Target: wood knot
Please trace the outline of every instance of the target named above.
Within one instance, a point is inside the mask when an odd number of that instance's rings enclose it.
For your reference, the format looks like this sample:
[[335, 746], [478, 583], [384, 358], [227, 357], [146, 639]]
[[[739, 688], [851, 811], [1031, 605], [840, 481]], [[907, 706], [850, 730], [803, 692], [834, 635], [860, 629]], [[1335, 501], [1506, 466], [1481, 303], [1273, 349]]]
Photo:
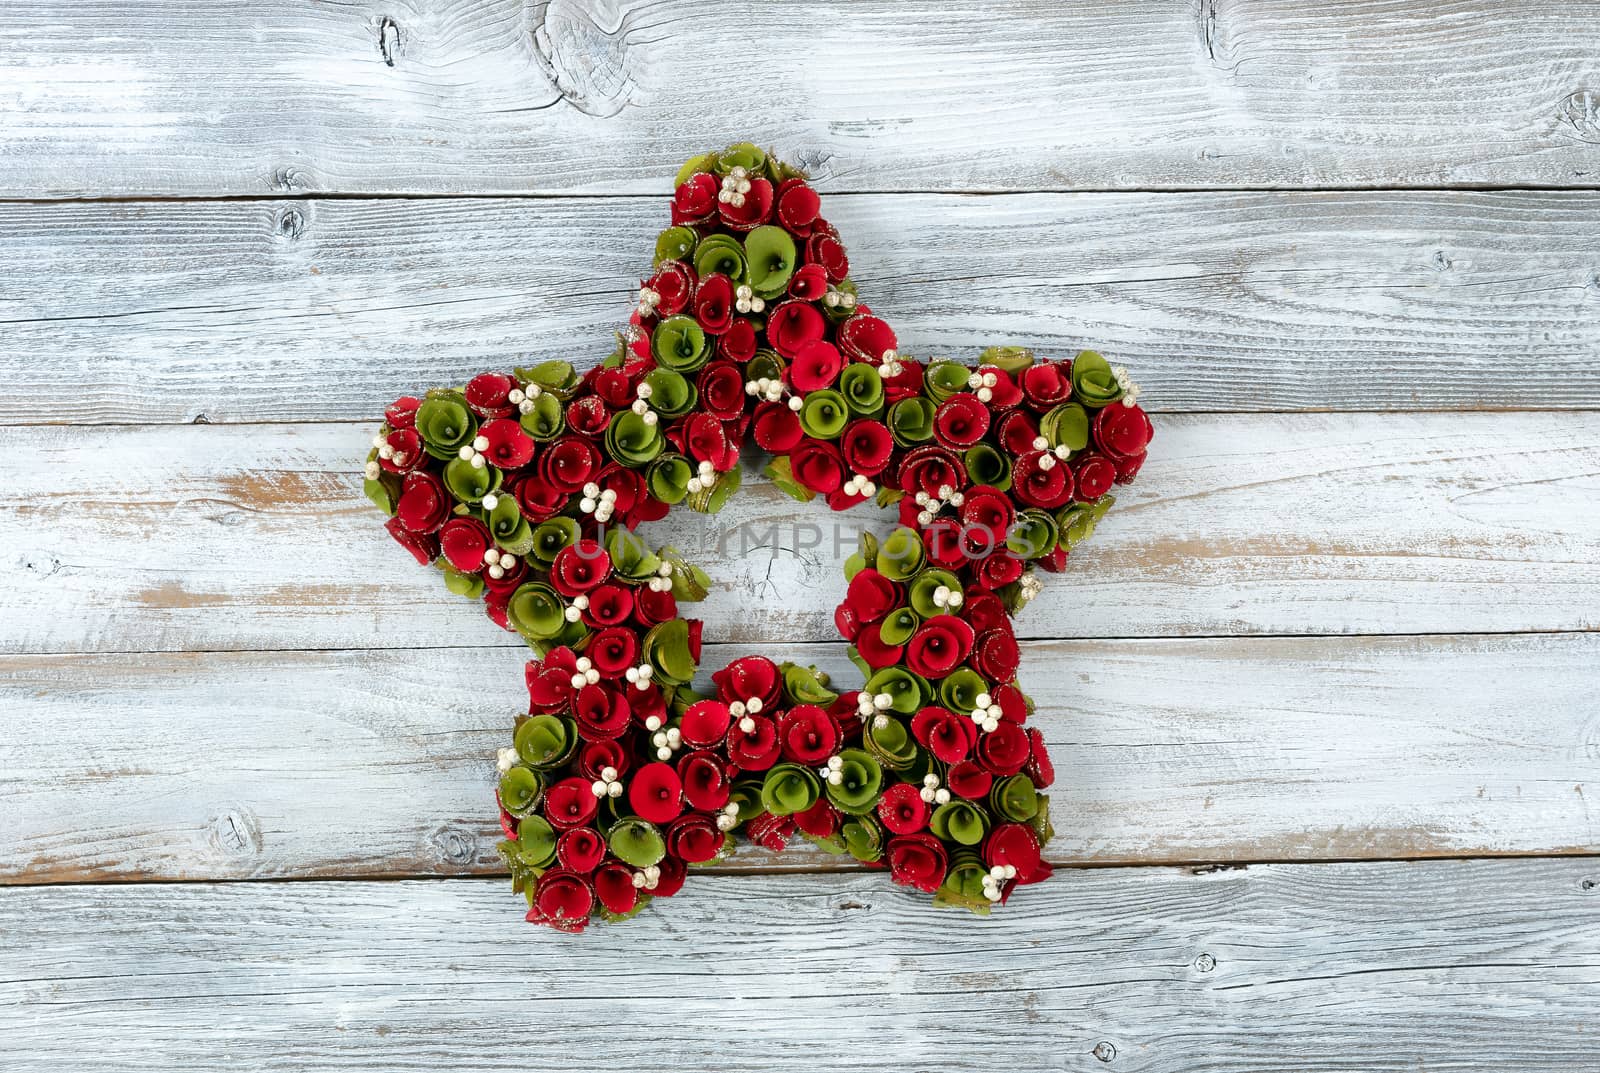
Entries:
[[258, 820], [246, 809], [229, 807], [224, 809], [212, 818], [209, 824], [210, 838], [213, 846], [225, 856], [239, 858], [253, 857], [261, 853], [264, 843]]
[[1208, 973], [1214, 970], [1216, 966], [1216, 962], [1214, 957], [1207, 953], [1202, 953], [1195, 961], [1195, 968], [1202, 973]]
[[289, 193], [313, 190], [315, 185], [303, 172], [291, 165], [285, 165], [275, 169], [269, 181], [272, 191]]
[[1107, 1041], [1100, 1041], [1092, 1048], [1091, 1053], [1095, 1058], [1104, 1063], [1108, 1063], [1112, 1061], [1116, 1055], [1116, 1049], [1113, 1044]]
[[401, 42], [400, 30], [394, 18], [386, 15], [380, 20], [377, 34], [379, 51], [386, 65], [392, 68], [395, 64], [395, 58], [399, 51]]
[[1560, 121], [1571, 127], [1576, 136], [1585, 141], [1600, 142], [1600, 94], [1587, 90], [1579, 90], [1562, 99], [1557, 108], [1557, 114]]
[[1580, 891], [1587, 893], [1591, 893], [1600, 888], [1600, 881], [1592, 877], [1586, 877], [1578, 883]]
[[473, 834], [456, 827], [444, 826], [434, 831], [430, 840], [432, 849], [437, 858], [452, 866], [463, 867], [472, 864], [476, 857], [477, 840]]
[[588, 4], [564, 4], [557, 1], [540, 7], [531, 33], [537, 65], [563, 100], [583, 114], [599, 118], [614, 117], [627, 106], [636, 86], [628, 68], [628, 19], [622, 16], [610, 30], [598, 24], [595, 10]]
[[278, 235], [286, 240], [293, 241], [300, 237], [305, 227], [305, 217], [298, 208], [289, 208], [279, 213], [275, 225], [275, 230]]

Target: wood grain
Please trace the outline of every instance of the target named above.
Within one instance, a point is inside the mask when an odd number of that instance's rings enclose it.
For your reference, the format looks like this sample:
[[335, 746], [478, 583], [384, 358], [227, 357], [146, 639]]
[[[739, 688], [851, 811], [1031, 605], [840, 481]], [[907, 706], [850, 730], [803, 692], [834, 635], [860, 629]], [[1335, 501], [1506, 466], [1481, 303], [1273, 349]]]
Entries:
[[[1503, 414], [1168, 416], [1160, 422], [1152, 459], [1094, 536], [1016, 621], [1024, 637], [1593, 630], [1600, 619], [1600, 414]], [[371, 426], [340, 425], [0, 428], [0, 586], [0, 652], [35, 652], [333, 648], [519, 644], [389, 540], [355, 473]], [[891, 516], [869, 507], [834, 515], [817, 503], [797, 504], [754, 473], [726, 510], [711, 520], [682, 509], [641, 531], [654, 544], [673, 543], [708, 570], [714, 583], [709, 600], [685, 608], [706, 620], [712, 641], [834, 641], [832, 613], [843, 592], [842, 563], [862, 529], [886, 533]]]
[[570, 937], [522, 924], [512, 894], [484, 881], [40, 888], [0, 890], [0, 927], [9, 948], [0, 977], [0, 1025], [10, 1070], [224, 1071], [248, 1062], [275, 1069], [500, 1071], [509, 1068], [684, 1070], [976, 1070], [1003, 1060], [1016, 1069], [1215, 1073], [1314, 1069], [1331, 1073], [1518, 1070], [1583, 1073], [1593, 1068], [1592, 1016], [1600, 984], [1600, 887], [1594, 861], [1275, 866], [1197, 875], [1185, 869], [1094, 870], [1061, 874], [985, 921], [934, 910], [880, 876], [697, 877], [677, 896], [632, 922]]
[[[1021, 676], [1057, 767], [1050, 858], [1075, 865], [1600, 852], [1600, 725], [1592, 701], [1600, 687], [1600, 634], [1471, 637], [1032, 642], [1025, 647]], [[493, 754], [508, 741], [512, 715], [526, 706], [519, 651], [463, 648], [331, 653], [213, 653], [0, 658], [0, 707], [9, 713], [0, 773], [0, 882], [497, 873]], [[819, 666], [846, 686], [860, 681], [838, 646], [768, 645], [761, 652]], [[733, 866], [754, 869], [839, 867], [853, 863], [796, 850], [780, 857], [752, 847]], [[714, 645], [705, 653], [702, 678], [748, 648]]]
[[1026, 0], [967, 7], [872, 0], [809, 0], [729, 9], [712, 1], [418, 0], [397, 4], [262, 0], [244, 13], [226, 0], [163, 0], [142, 5], [12, 5], [0, 35], [0, 194], [13, 197], [299, 193], [639, 192], [659, 188], [687, 155], [748, 136], [812, 167], [831, 190], [987, 190], [1473, 184], [1595, 185], [1600, 174], [1600, 10], [1589, 0], [1509, 0], [1490, 9], [1462, 0], [1360, 0], [1311, 6], [1291, 0], [1095, 5]]
[[[867, 300], [898, 329], [903, 351], [970, 359], [990, 343], [1024, 343], [1061, 356], [1091, 344], [1131, 366], [1154, 410], [1226, 411], [1600, 408], [1600, 193], [1521, 191], [834, 197], [826, 207], [853, 247], [853, 272]], [[362, 201], [0, 205], [0, 277], [8, 281], [0, 312], [0, 423], [370, 419], [393, 397], [529, 358], [566, 358], [585, 366], [607, 353], [666, 212], [664, 197], [622, 199]]]

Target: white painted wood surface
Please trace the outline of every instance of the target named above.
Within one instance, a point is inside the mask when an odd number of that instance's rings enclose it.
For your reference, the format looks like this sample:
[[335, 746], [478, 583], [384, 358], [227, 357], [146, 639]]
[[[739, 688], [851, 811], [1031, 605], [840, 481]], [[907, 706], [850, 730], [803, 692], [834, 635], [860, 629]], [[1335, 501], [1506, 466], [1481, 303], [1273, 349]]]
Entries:
[[[1600, 634], [1030, 642], [1020, 673], [1057, 769], [1049, 859], [1074, 864], [1341, 859], [1585, 852], [1600, 841], [1600, 719], [1595, 710]], [[0, 657], [0, 705], [10, 713], [10, 743], [0, 765], [0, 882], [497, 873], [493, 754], [508, 741], [513, 713], [526, 708], [521, 651], [440, 647], [432, 650]], [[860, 681], [839, 647], [767, 644], [759, 650], [821, 667], [846, 684]], [[804, 851], [804, 841], [781, 857], [750, 847], [735, 863], [755, 869], [839, 867], [852, 863]], [[706, 649], [702, 678], [748, 648], [715, 645]]]
[[1217, 1073], [1294, 1070], [1360, 1073], [1518, 1069], [1586, 1073], [1594, 1068], [1593, 1014], [1600, 987], [1600, 878], [1592, 861], [1267, 866], [1197, 875], [1188, 869], [1078, 870], [1021, 893], [1002, 919], [961, 920], [876, 876], [697, 877], [678, 895], [627, 926], [600, 928], [575, 940], [518, 921], [513, 896], [493, 880], [0, 889], [0, 927], [9, 947], [0, 975], [0, 1029], [10, 1069], [213, 1071], [252, 1065], [280, 1069], [501, 1071], [508, 1068], [684, 1070], [1040, 1070]]
[[[1600, 626], [1600, 414], [1520, 413], [1167, 416], [1161, 420], [1149, 465], [1069, 565], [1016, 620], [1026, 637], [1589, 630]], [[392, 543], [353, 471], [371, 424], [0, 428], [0, 573], [10, 613], [0, 616], [0, 652], [37, 652], [335, 648], [519, 643]], [[709, 520], [682, 510], [641, 530], [654, 544], [675, 543], [716, 582], [707, 601], [685, 609], [705, 619], [712, 641], [834, 641], [833, 610], [843, 593], [842, 563], [862, 530], [886, 532], [893, 516], [867, 506], [835, 515], [819, 504], [797, 504], [754, 473], [723, 514]]]
[[1018, 0], [964, 6], [872, 0], [809, 0], [734, 7], [705, 0], [551, 0], [407, 0], [403, 3], [260, 0], [245, 11], [225, 0], [155, 0], [139, 5], [10, 3], [0, 24], [0, 192], [7, 196], [259, 194], [271, 192], [639, 192], [658, 188], [663, 166], [707, 145], [752, 137], [812, 166], [831, 189], [876, 190], [1492, 184], [1596, 185], [1600, 167], [1600, 8], [1592, 1], [1346, 0], [1312, 6], [1296, 0], [1152, 0], [1115, 4]]
[[[905, 351], [972, 358], [987, 344], [1021, 342], [1058, 355], [1093, 345], [1130, 366], [1155, 410], [1248, 411], [1600, 407], [1600, 192], [1379, 192], [833, 197], [824, 207], [844, 233], [863, 297], [895, 325]], [[0, 422], [367, 420], [395, 396], [533, 357], [592, 362], [607, 354], [667, 213], [665, 183], [654, 197], [618, 199], [1, 204], [0, 382]]]
[[[1192, 0], [1105, 5], [1019, 0], [973, 7], [844, 0], [747, 5], [629, 0], [30, 4], [0, 0], [0, 882], [0, 1069], [12, 1071], [606, 1068], [1488, 1071], [1592, 1069], [1600, 900], [1600, 423], [1600, 360], [1600, 1]], [[1060, 772], [1053, 859], [1078, 866], [986, 922], [950, 914], [818, 853], [746, 854], [635, 922], [574, 939], [523, 926], [504, 878], [393, 880], [494, 873], [490, 759], [520, 701], [520, 648], [386, 541], [354, 478], [359, 444], [390, 397], [528, 356], [598, 357], [663, 220], [666, 178], [685, 154], [748, 135], [812, 167], [851, 248], [855, 278], [912, 352], [968, 356], [998, 340], [1065, 352], [1093, 343], [1133, 366], [1161, 416], [1153, 461], [1094, 539], [1018, 623], [1029, 641], [1023, 671]], [[654, 526], [712, 570], [707, 669], [755, 647], [849, 672], [826, 618], [840, 590], [831, 534], [883, 521], [795, 506], [758, 482], [722, 521], [778, 524], [780, 553], [703, 550], [694, 518]], [[822, 549], [796, 547], [795, 521], [823, 525]]]

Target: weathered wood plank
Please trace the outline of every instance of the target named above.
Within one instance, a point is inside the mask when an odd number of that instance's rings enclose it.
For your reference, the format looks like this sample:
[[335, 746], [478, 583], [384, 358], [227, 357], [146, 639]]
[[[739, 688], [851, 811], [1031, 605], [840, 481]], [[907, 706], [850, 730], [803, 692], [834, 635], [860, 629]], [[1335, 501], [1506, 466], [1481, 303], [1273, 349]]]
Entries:
[[1600, 172], [1600, 10], [1589, 0], [1508, 0], [1489, 11], [1461, 0], [1359, 0], [1311, 7], [1295, 0], [1084, 5], [1022, 0], [968, 7], [855, 0], [769, 4], [735, 13], [714, 2], [419, 0], [401, 5], [265, 0], [243, 12], [223, 0], [139, 5], [12, 5], [0, 34], [0, 195], [15, 196], [258, 194], [269, 192], [636, 192], [657, 188], [688, 153], [749, 136], [815, 168], [830, 188], [856, 190], [1491, 184], [1594, 185]]
[[[1600, 852], [1600, 816], [1588, 803], [1600, 790], [1600, 729], [1592, 701], [1600, 687], [1600, 634], [1475, 637], [1036, 642], [1025, 647], [1022, 675], [1058, 768], [1050, 858], [1076, 864], [1379, 858]], [[0, 658], [0, 710], [6, 711], [0, 766], [0, 880], [13, 882], [496, 873], [493, 757], [526, 699], [516, 650], [465, 649], [326, 653], [232, 653]], [[838, 646], [766, 645], [760, 651], [821, 666], [845, 685], [859, 680]], [[747, 848], [737, 867], [838, 867], [853, 863], [797, 850], [780, 857]], [[706, 675], [749, 648], [716, 645], [705, 652]]]
[[1593, 1068], [1592, 1020], [1600, 985], [1600, 874], [1592, 860], [1296, 865], [1199, 875], [1180, 869], [1091, 870], [1061, 874], [985, 921], [935, 910], [881, 876], [706, 877], [634, 921], [572, 938], [521, 923], [511, 894], [485, 881], [43, 888], [0, 890], [0, 930], [8, 939], [0, 983], [0, 1021], [10, 1070], [235, 1071], [242, 1059], [269, 1069], [554, 1069], [971, 1070], [1006, 1062], [1009, 1068], [1214, 1073], [1311, 1069], [1345, 1073], [1518, 1070], [1585, 1073]]
[[[828, 207], [854, 249], [853, 270], [868, 300], [896, 325], [908, 353], [973, 358], [985, 344], [1016, 341], [1065, 355], [1092, 344], [1130, 365], [1156, 410], [1230, 411], [1600, 407], [1600, 192], [1404, 192], [838, 197]], [[0, 307], [0, 423], [368, 419], [397, 394], [511, 365], [519, 356], [565, 357], [586, 365], [607, 352], [666, 211], [663, 198], [0, 205], [0, 277], [8, 281]]]
[[[1016, 622], [1024, 637], [1590, 630], [1600, 620], [1600, 414], [1479, 414], [1169, 416], [1161, 422], [1152, 459], [1095, 535]], [[357, 468], [370, 426], [338, 425], [0, 428], [1, 652], [335, 648], [518, 643], [392, 543], [360, 489]], [[689, 611], [708, 621], [708, 640], [734, 642], [835, 640], [832, 612], [843, 592], [842, 564], [861, 528], [886, 532], [891, 518], [871, 507], [840, 514], [792, 501], [755, 475], [714, 521], [682, 509], [642, 531], [655, 544], [674, 543], [713, 576], [713, 594]]]

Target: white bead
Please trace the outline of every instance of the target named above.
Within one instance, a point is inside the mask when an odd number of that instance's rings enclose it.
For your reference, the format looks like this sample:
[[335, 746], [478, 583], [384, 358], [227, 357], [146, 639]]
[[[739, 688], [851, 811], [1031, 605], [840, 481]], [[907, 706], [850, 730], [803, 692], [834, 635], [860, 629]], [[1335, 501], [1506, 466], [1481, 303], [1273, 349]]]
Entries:
[[725, 832], [731, 830], [736, 822], [731, 816], [725, 815], [718, 815], [716, 822], [718, 829]]
[[802, 407], [803, 404], [801, 399], [797, 396], [789, 398], [787, 406], [788, 405], [789, 410], [798, 412]]
[[476, 452], [471, 444], [464, 444], [458, 451], [458, 457], [463, 460], [470, 460]]
[[644, 870], [648, 879], [657, 879], [660, 875], [660, 868], [656, 865], [649, 865]]
[[747, 177], [748, 173], [747, 169], [742, 166], [737, 165], [730, 169], [730, 177], [736, 182], [743, 180]]
[[493, 565], [497, 564], [499, 555], [498, 549], [490, 547], [484, 554], [484, 560], [485, 564]]
[[673, 727], [666, 731], [668, 744], [674, 748], [680, 747], [682, 739], [680, 728]]
[[534, 403], [531, 399], [525, 399], [520, 403], [516, 405], [520, 413], [525, 414], [532, 413], [536, 407]]
[[982, 381], [983, 386], [991, 388], [997, 386], [999, 378], [996, 373], [991, 372], [983, 374]]
[[754, 718], [747, 715], [740, 719], [738, 724], [739, 728], [743, 733], [748, 734], [752, 733], [756, 730], [757, 724]]
[[640, 888], [644, 887], [646, 880], [643, 873], [634, 873], [631, 879], [632, 885], [636, 888]]
[[497, 750], [496, 759], [497, 769], [502, 774], [510, 770], [515, 764], [518, 758], [516, 750], [510, 747], [504, 747]]
[[381, 467], [376, 461], [366, 463], [365, 470], [365, 475], [368, 480], [375, 480], [381, 475]]
[[831, 308], [837, 307], [840, 303], [841, 294], [835, 291], [830, 291], [823, 297], [824, 304]]
[[940, 780], [938, 775], [934, 773], [930, 773], [924, 776], [923, 785], [930, 789], [938, 787]]
[[744, 716], [747, 710], [743, 702], [735, 701], [729, 704], [730, 715], [736, 719]]
[[577, 657], [575, 663], [576, 669], [581, 672], [586, 672], [593, 667], [593, 663], [587, 656]]
[[587, 497], [580, 500], [580, 510], [582, 513], [591, 514], [595, 511], [597, 505], [595, 500]]
[[876, 490], [875, 484], [869, 480], [865, 480], [860, 490], [862, 495], [867, 496], [871, 496], [875, 494]]
[[880, 693], [873, 697], [873, 703], [875, 708], [881, 710], [888, 709], [893, 703], [893, 696], [887, 693]]
[[731, 189], [726, 186], [718, 192], [718, 201], [726, 205], [732, 201], [733, 194]]
[[480, 453], [489, 450], [490, 442], [487, 437], [480, 435], [473, 440], [473, 446], [476, 451]]
[[914, 502], [919, 506], [924, 506], [928, 504], [930, 500], [929, 495], [924, 491], [918, 491], [914, 498]]
[[594, 668], [585, 673], [585, 678], [588, 684], [596, 684], [600, 679], [600, 672]]
[[841, 770], [843, 762], [842, 757], [836, 755], [830, 757], [827, 762], [827, 767], [831, 770]]
[[950, 596], [947, 602], [950, 608], [958, 608], [964, 603], [964, 595], [958, 591], [953, 591]]
[[1063, 461], [1067, 460], [1071, 453], [1070, 449], [1065, 444], [1055, 447], [1054, 452], [1055, 457]]
[[951, 485], [945, 484], [938, 487], [938, 498], [941, 500], [948, 500], [954, 493], [954, 489]]
[[638, 681], [638, 670], [634, 667], [630, 667], [625, 672], [625, 679], [631, 683]]
[[614, 767], [608, 765], [602, 769], [600, 774], [602, 779], [608, 783], [617, 781], [620, 772]]
[[987, 712], [983, 709], [974, 709], [970, 717], [974, 723], [981, 727], [987, 720]]
[[659, 417], [654, 411], [644, 413], [642, 419], [643, 423], [648, 426], [654, 426], [658, 424]]
[[754, 381], [750, 381], [745, 384], [745, 390], [747, 395], [754, 396], [759, 393], [761, 389], [758, 383]]
[[716, 473], [715, 468], [711, 461], [707, 460], [702, 460], [698, 466], [698, 472], [703, 476]]
[[591, 499], [598, 497], [600, 490], [600, 486], [596, 483], [591, 481], [585, 484], [582, 489], [583, 496]]
[[998, 720], [1003, 716], [1003, 711], [999, 705], [993, 703], [987, 706], [987, 714], [991, 719]]
[[967, 386], [972, 389], [976, 389], [982, 386], [982, 378], [978, 373], [974, 373], [968, 376]]
[[496, 563], [488, 568], [488, 574], [493, 579], [498, 580], [504, 577], [505, 570]]
[[604, 781], [596, 780], [591, 785], [592, 794], [597, 798], [606, 796], [608, 789], [607, 785]]
[[662, 720], [660, 716], [652, 715], [646, 719], [645, 725], [647, 730], [654, 731], [659, 729], [662, 725]]
[[386, 445], [386, 437], [381, 433], [379, 433], [374, 435], [371, 443], [374, 448], [381, 448]]
[[842, 785], [844, 778], [842, 771], [834, 770], [829, 773], [826, 780], [832, 785]]
[[746, 703], [746, 709], [752, 714], [759, 714], [762, 710], [764, 705], [762, 699], [758, 697], [751, 697]]
[[652, 736], [652, 744], [657, 747], [665, 746], [668, 742], [668, 737], [665, 731], [659, 731]]
[[620, 781], [613, 781], [608, 788], [608, 795], [613, 798], [617, 798], [621, 796], [624, 791], [624, 787]]
[[1043, 451], [1049, 448], [1049, 442], [1044, 436], [1040, 435], [1033, 438], [1032, 445], [1035, 450]]
[[514, 388], [508, 393], [507, 400], [513, 404], [519, 404], [524, 401], [526, 397], [523, 391], [519, 389]]
[[983, 732], [990, 733], [998, 729], [998, 720], [991, 718], [985, 721], [982, 726]]
[[949, 499], [949, 503], [955, 507], [959, 507], [963, 505], [965, 501], [964, 493], [956, 492]]
[[742, 194], [748, 193], [751, 188], [750, 182], [746, 180], [740, 180], [735, 188], [737, 193]]
[[925, 510], [918, 513], [917, 518], [919, 524], [923, 526], [931, 525], [934, 519], [933, 513]]
[[1005, 878], [1005, 870], [1003, 866], [999, 865], [994, 865], [989, 871], [989, 877], [996, 880], [1000, 880]]
[[984, 890], [984, 896], [987, 900], [996, 902], [1001, 899], [1002, 894], [998, 889], [992, 888]]
[[600, 500], [602, 504], [614, 503], [618, 497], [617, 491], [611, 489], [606, 489], [601, 492], [600, 496]]
[[499, 558], [499, 565], [504, 569], [509, 570], [514, 568], [516, 562], [515, 557], [508, 553], [502, 553]]
[[934, 802], [940, 805], [947, 804], [951, 799], [951, 792], [947, 789], [942, 788], [934, 791]]
[[649, 680], [653, 675], [654, 671], [653, 666], [649, 664], [641, 664], [639, 668], [639, 672], [641, 679]]
[[579, 622], [581, 615], [581, 611], [574, 606], [570, 606], [564, 609], [564, 617], [566, 621], [573, 623]]
[[888, 716], [879, 714], [874, 719], [873, 724], [876, 729], [884, 729], [889, 725], [890, 721]]
[[395, 453], [392, 447], [385, 444], [378, 449], [378, 454], [381, 459], [388, 460], [392, 459]]
[[670, 577], [674, 571], [674, 565], [669, 561], [664, 561], [657, 568], [657, 574], [662, 577]]
[[739, 806], [737, 803], [729, 801], [723, 808], [723, 813], [732, 816], [736, 816], [739, 811]]
[[979, 388], [976, 394], [978, 400], [983, 403], [989, 403], [993, 397], [993, 390], [987, 387]]
[[993, 702], [991, 697], [988, 693], [984, 692], [979, 694], [975, 699], [975, 703], [978, 708], [984, 709], [988, 709]]
[[657, 750], [656, 754], [659, 760], [665, 761], [670, 760], [673, 754], [671, 749], [665, 746], [661, 746]]
[[635, 400], [629, 408], [636, 414], [643, 415], [649, 411], [649, 407], [647, 402], [643, 398]]
[[576, 673], [571, 677], [570, 682], [573, 688], [581, 688], [587, 684], [586, 676], [581, 673]]
[[1003, 867], [1004, 878], [1009, 880], [1015, 878], [1018, 873], [1016, 866], [1008, 864]]
[[1053, 469], [1056, 464], [1056, 460], [1052, 455], [1047, 454], [1040, 456], [1039, 463], [1040, 470], [1048, 472]]
[[880, 357], [882, 362], [888, 363], [892, 363], [896, 361], [898, 357], [897, 350], [890, 348], [882, 352]]
[[590, 599], [587, 595], [581, 594], [573, 598], [573, 605], [583, 610], [587, 610], [590, 605]]
[[928, 788], [924, 788], [919, 795], [924, 802], [931, 803], [934, 801], [935, 795], [935, 791]]
[[486, 462], [484, 456], [480, 454], [474, 454], [471, 458], [470, 463], [473, 468], [477, 469], [481, 469], [485, 468]]
[[499, 497], [493, 493], [483, 496], [482, 504], [486, 510], [494, 510], [499, 501]]

